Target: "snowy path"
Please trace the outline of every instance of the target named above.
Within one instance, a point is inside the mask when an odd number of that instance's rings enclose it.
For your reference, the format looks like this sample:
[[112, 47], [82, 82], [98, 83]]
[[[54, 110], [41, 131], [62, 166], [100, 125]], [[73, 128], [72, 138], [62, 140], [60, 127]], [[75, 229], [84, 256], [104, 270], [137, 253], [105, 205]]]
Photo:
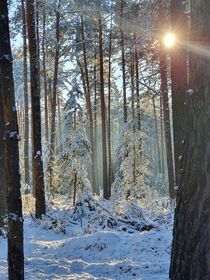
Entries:
[[[168, 279], [168, 272], [170, 256], [171, 230], [154, 231], [142, 233], [135, 232], [131, 234], [115, 231], [101, 231], [88, 235], [78, 235], [78, 231], [72, 229], [65, 234], [62, 233], [58, 234], [50, 230], [41, 229], [31, 218], [27, 218], [25, 222], [25, 280], [36, 280], [40, 279], [45, 280], [72, 279], [113, 279], [164, 280]], [[0, 238], [0, 280], [6, 280], [6, 241]]]

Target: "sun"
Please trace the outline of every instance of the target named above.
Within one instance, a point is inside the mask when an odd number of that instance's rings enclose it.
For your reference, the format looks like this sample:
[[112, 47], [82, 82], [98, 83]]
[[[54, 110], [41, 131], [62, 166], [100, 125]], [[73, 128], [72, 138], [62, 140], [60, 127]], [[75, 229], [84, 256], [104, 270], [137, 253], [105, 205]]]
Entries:
[[176, 41], [176, 37], [175, 34], [171, 33], [166, 33], [168, 34], [165, 34], [163, 41], [165, 46], [168, 48], [172, 48], [174, 45]]

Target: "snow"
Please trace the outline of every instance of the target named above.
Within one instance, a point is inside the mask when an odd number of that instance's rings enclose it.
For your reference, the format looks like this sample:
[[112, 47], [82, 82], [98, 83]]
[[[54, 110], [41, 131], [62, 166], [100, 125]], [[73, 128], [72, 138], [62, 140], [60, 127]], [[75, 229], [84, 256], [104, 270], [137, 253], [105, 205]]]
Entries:
[[17, 132], [18, 131], [9, 131], [9, 138], [18, 139], [19, 141], [20, 137]]
[[[168, 279], [168, 274], [170, 258], [171, 230], [171, 223], [169, 226], [163, 225], [148, 232], [142, 232], [134, 231], [131, 233], [120, 231], [119, 227], [116, 229], [104, 230], [99, 228], [88, 235], [79, 223], [72, 223], [63, 203], [54, 207], [54, 213], [56, 221], [61, 219], [62, 223], [58, 225], [55, 229], [50, 226], [53, 224], [46, 219], [41, 223], [37, 223], [27, 211], [24, 216], [25, 220], [24, 226], [25, 242], [25, 280], [35, 280], [42, 279], [47, 280], [70, 279], [105, 279], [114, 279], [163, 280]], [[0, 280], [7, 280], [7, 271], [6, 252], [7, 250], [6, 239], [0, 238]], [[61, 231], [63, 225], [66, 231]]]
[[193, 91], [195, 90], [190, 88], [186, 90], [186, 94], [187, 93], [190, 95], [194, 95], [195, 92]]
[[1, 56], [0, 59], [0, 60], [4, 60], [3, 59], [10, 61], [11, 63], [13, 60], [10, 54], [5, 54]]

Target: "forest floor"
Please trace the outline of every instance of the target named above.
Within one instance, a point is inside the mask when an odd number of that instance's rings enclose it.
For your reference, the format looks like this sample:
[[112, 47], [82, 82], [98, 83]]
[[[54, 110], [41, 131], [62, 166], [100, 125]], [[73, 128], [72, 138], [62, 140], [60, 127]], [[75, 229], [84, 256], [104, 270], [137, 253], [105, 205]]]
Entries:
[[[173, 214], [171, 210], [162, 208], [153, 220], [157, 227], [149, 231], [138, 231], [131, 227], [127, 227], [120, 225], [112, 228], [99, 226], [94, 222], [87, 222], [87, 218], [82, 218], [78, 221], [68, 214], [69, 209], [66, 205], [64, 200], [57, 200], [53, 206], [47, 218], [40, 222], [33, 218], [29, 211], [25, 210], [24, 216], [25, 256], [25, 280], [37, 280], [80, 279], [84, 280], [91, 279], [112, 279], [164, 280], [168, 279], [168, 272], [169, 268], [172, 225]], [[7, 263], [6, 259], [7, 245], [6, 239], [0, 238], [0, 280], [7, 280]], [[149, 216], [154, 218], [154, 214], [150, 212]], [[111, 205], [106, 205], [108, 210]]]

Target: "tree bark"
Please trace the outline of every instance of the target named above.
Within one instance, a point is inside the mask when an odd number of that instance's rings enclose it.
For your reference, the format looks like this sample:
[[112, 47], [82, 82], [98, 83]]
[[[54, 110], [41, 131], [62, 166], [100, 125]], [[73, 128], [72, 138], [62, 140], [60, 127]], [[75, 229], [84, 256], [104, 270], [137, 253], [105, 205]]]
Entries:
[[23, 224], [22, 209], [20, 176], [19, 165], [19, 157], [18, 142], [19, 138], [17, 120], [17, 112], [15, 106], [15, 99], [14, 86], [13, 73], [12, 58], [10, 40], [7, 0], [2, 0], [0, 3], [0, 16], [1, 14], [0, 23], [0, 94], [2, 98], [3, 106], [3, 115], [4, 133], [6, 153], [6, 179], [7, 197], [8, 219], [8, 272], [9, 280], [24, 280], [24, 261], [23, 238]]
[[[177, 205], [175, 213], [171, 264], [170, 271], [170, 280], [183, 280], [187, 279], [200, 280], [206, 280], [210, 279], [210, 263], [209, 259], [210, 253], [210, 210], [209, 206], [210, 196], [210, 113], [210, 98], [209, 94], [210, 84], [210, 61], [200, 53], [191, 53], [190, 58], [189, 71], [190, 77], [189, 81], [192, 92], [187, 94], [186, 106], [182, 104], [182, 109], [181, 116], [185, 116], [186, 120], [184, 128], [183, 146], [181, 158], [181, 173], [180, 184], [177, 193]], [[199, 1], [191, 0], [191, 42], [197, 41], [198, 45], [205, 50], [209, 50], [210, 10], [210, 2], [206, 0]], [[182, 134], [183, 126], [176, 126], [178, 135]]]
[[26, 0], [27, 14], [28, 39], [29, 43], [30, 65], [31, 89], [32, 116], [32, 124], [33, 146], [33, 166], [34, 182], [36, 202], [36, 217], [40, 218], [46, 213], [45, 202], [44, 177], [42, 157], [41, 131], [41, 120], [40, 99], [40, 95], [39, 72], [38, 63], [37, 46], [35, 28], [34, 0]]
[[[136, 120], [135, 103], [135, 87], [134, 72], [134, 59], [132, 59], [133, 61], [131, 63], [131, 103], [132, 115], [133, 127], [132, 129], [133, 131], [134, 136], [136, 132]], [[136, 184], [136, 156], [135, 158], [136, 152], [136, 146], [134, 141], [133, 146], [133, 186], [137, 185]], [[131, 190], [128, 190], [127, 197], [129, 197], [131, 193]]]
[[124, 119], [125, 124], [127, 121], [127, 99], [126, 82], [126, 77], [125, 60], [125, 35], [123, 29], [123, 23], [124, 5], [124, 0], [121, 0], [121, 13], [120, 18], [121, 16], [120, 26], [121, 44], [121, 56], [122, 70], [123, 88], [123, 103]]
[[100, 193], [99, 186], [98, 173], [98, 169], [97, 154], [98, 156], [97, 149], [98, 145], [97, 140], [97, 105], [98, 101], [97, 96], [97, 71], [96, 67], [97, 59], [96, 49], [95, 48], [95, 52], [94, 59], [95, 57], [94, 70], [94, 112], [94, 139], [95, 155], [95, 159], [96, 167], [95, 165], [96, 173], [96, 185], [98, 189], [99, 195]]
[[164, 50], [161, 45], [160, 54], [160, 65], [161, 85], [161, 92], [163, 104], [163, 113], [164, 127], [164, 131], [166, 147], [167, 170], [168, 172], [169, 191], [170, 199], [174, 199], [176, 195], [174, 187], [175, 186], [174, 177], [173, 153], [172, 146], [171, 132], [170, 117], [170, 112], [168, 96], [167, 74], [167, 66], [165, 50]]
[[77, 173], [75, 170], [74, 174], [74, 178], [73, 189], [73, 206], [75, 206], [76, 199], [77, 187]]
[[159, 138], [158, 128], [157, 115], [156, 111], [155, 98], [152, 98], [153, 107], [154, 121], [155, 128], [156, 140], [157, 153], [157, 157], [158, 169], [159, 173], [161, 173], [161, 164], [160, 153]]
[[[75, 206], [77, 193], [77, 172], [78, 171], [74, 170], [73, 186], [73, 206]], [[77, 122], [77, 110], [75, 107], [74, 114], [74, 119], [73, 124], [74, 122], [73, 127], [74, 131], [76, 134]]]
[[60, 46], [60, 10], [59, 12], [60, 6], [60, 0], [59, 0], [56, 12], [56, 20], [55, 24], [56, 32], [56, 37], [55, 56], [54, 65], [53, 84], [51, 100], [51, 130], [50, 153], [49, 170], [49, 174], [50, 180], [49, 181], [50, 189], [53, 190], [54, 189], [53, 184], [53, 166], [55, 158], [56, 142], [56, 117], [57, 99], [57, 95], [58, 75], [59, 66]]
[[[187, 94], [186, 93], [188, 81], [187, 72], [187, 53], [183, 45], [178, 44], [174, 46], [170, 53], [171, 59], [171, 72], [172, 94], [172, 103], [173, 117], [174, 139], [174, 150], [175, 172], [176, 185], [179, 186], [181, 173], [180, 158], [182, 154], [183, 148], [183, 137], [185, 133], [185, 113], [182, 108], [185, 106]], [[182, 42], [187, 39], [189, 29], [187, 16], [185, 12], [185, 8], [182, 0], [171, 0], [171, 21], [172, 31], [178, 34], [178, 40]]]
[[37, 51], [38, 61], [37, 63], [38, 67], [38, 71], [39, 83], [41, 86], [40, 77], [40, 45], [39, 28], [39, 1], [41, 0], [34, 0], [35, 2], [35, 27], [37, 47]]
[[[62, 131], [61, 118], [61, 110], [60, 97], [58, 93], [57, 97], [57, 101], [58, 113], [58, 129], [59, 139], [62, 135]], [[61, 153], [63, 149], [62, 145], [62, 141], [59, 145], [59, 149]]]
[[24, 123], [24, 158], [25, 178], [25, 183], [30, 186], [29, 166], [29, 110], [28, 91], [28, 84], [27, 65], [27, 33], [26, 18], [25, 5], [25, 1], [21, 0], [22, 14], [22, 22], [23, 28], [22, 26], [23, 44], [23, 69], [24, 89], [24, 110], [25, 114]]
[[44, 109], [45, 115], [44, 113], [45, 119], [45, 136], [47, 142], [49, 138], [49, 131], [48, 120], [49, 122], [48, 113], [48, 93], [47, 82], [46, 65], [46, 49], [45, 45], [46, 27], [46, 13], [44, 9], [43, 16], [43, 31], [42, 46], [42, 50], [43, 72], [44, 91]]
[[163, 119], [163, 98], [161, 93], [160, 95], [160, 128], [161, 134], [160, 132], [161, 140], [161, 167], [162, 173], [164, 176], [165, 172], [165, 159], [164, 155], [165, 153], [164, 136]]
[[106, 131], [106, 106], [105, 102], [104, 85], [104, 67], [103, 62], [104, 64], [103, 57], [103, 35], [102, 20], [100, 17], [98, 21], [99, 29], [99, 48], [100, 68], [100, 91], [101, 111], [102, 131], [102, 144], [103, 164], [103, 195], [105, 199], [108, 199], [111, 195], [109, 186], [108, 182], [107, 157], [107, 141], [106, 136], [107, 138]]
[[60, 49], [60, 14], [59, 10], [60, 4], [60, 0], [59, 3], [56, 13], [56, 41], [55, 54], [54, 69], [53, 88], [52, 104], [51, 113], [52, 111], [51, 120], [51, 154], [53, 155], [55, 152], [56, 127], [55, 122], [56, 124], [56, 108], [57, 94], [58, 74], [59, 61]]
[[[0, 95], [0, 179], [1, 177], [0, 184], [0, 202], [1, 200], [0, 207], [0, 228], [4, 226], [5, 225], [4, 220], [4, 218], [6, 215], [7, 204], [6, 199], [6, 188], [5, 175], [6, 177], [5, 170], [5, 159], [6, 161], [5, 154], [5, 148], [4, 131], [4, 127], [3, 123], [4, 119], [3, 110], [3, 99], [1, 93]], [[0, 236], [1, 234], [1, 229], [0, 231]]]
[[[108, 177], [109, 187], [110, 189], [113, 181], [112, 160], [112, 152], [111, 133], [111, 83], [112, 67], [112, 63], [111, 59], [112, 55], [112, 17], [111, 19], [110, 29], [109, 40], [109, 49], [108, 68], [108, 118], [107, 122], [108, 126], [107, 125], [108, 132], [107, 132], [108, 150]], [[111, 194], [111, 189], [110, 192]]]
[[137, 110], [137, 119], [138, 129], [140, 132], [141, 128], [141, 119], [140, 102], [140, 96], [139, 79], [139, 64], [138, 49], [136, 39], [136, 34], [134, 37], [135, 50], [134, 51], [135, 55], [134, 53], [135, 61], [135, 72], [136, 88], [136, 94]]

